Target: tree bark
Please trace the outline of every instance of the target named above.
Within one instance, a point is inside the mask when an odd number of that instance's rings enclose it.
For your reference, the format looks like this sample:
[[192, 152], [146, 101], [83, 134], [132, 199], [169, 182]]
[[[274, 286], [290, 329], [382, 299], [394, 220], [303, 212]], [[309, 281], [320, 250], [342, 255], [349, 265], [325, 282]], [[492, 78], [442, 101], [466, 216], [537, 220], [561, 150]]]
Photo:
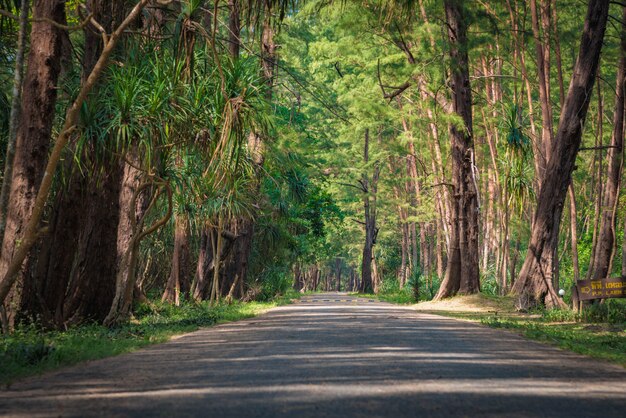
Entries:
[[615, 101], [611, 147], [607, 152], [608, 170], [602, 195], [602, 206], [599, 231], [594, 254], [593, 270], [590, 277], [595, 280], [608, 277], [611, 272], [611, 263], [614, 252], [614, 245], [616, 238], [616, 213], [620, 190], [623, 151], [625, 96], [626, 80], [626, 19], [626, 7], [624, 7], [622, 16], [621, 55], [617, 75], [616, 96]]
[[228, 0], [229, 16], [229, 35], [228, 33], [229, 44], [228, 46], [231, 58], [234, 60], [238, 59], [240, 54], [240, 35], [241, 37], [240, 9], [239, 0]]
[[[54, 119], [58, 79], [61, 69], [61, 55], [63, 31], [47, 21], [39, 20], [43, 17], [65, 25], [65, 0], [36, 0], [34, 4], [30, 51], [28, 57], [28, 66], [24, 80], [21, 107], [21, 118], [17, 131], [9, 200], [6, 215], [6, 223], [0, 258], [0, 276], [4, 289], [0, 293], [0, 303], [4, 304], [7, 321], [6, 327], [13, 328], [15, 316], [19, 309], [24, 275], [20, 274], [9, 283], [4, 276], [8, 273], [17, 245], [24, 238], [26, 223], [33, 213], [37, 192], [43, 179], [50, 142], [50, 136]], [[11, 296], [5, 299], [9, 291]]]
[[[370, 293], [373, 291], [372, 268], [373, 250], [376, 240], [376, 191], [379, 172], [379, 165], [375, 166], [371, 182], [368, 175], [364, 172], [361, 182], [363, 189], [364, 218], [365, 234], [365, 240], [362, 253], [362, 266], [360, 291], [364, 293]], [[369, 129], [366, 128], [364, 138], [364, 162], [366, 166], [369, 162], [369, 144], [370, 140], [369, 133]]]
[[174, 303], [178, 307], [181, 301], [181, 294], [184, 298], [188, 294], [190, 286], [191, 264], [189, 242], [189, 221], [184, 214], [175, 217], [174, 236], [174, 246], [170, 274], [162, 298], [162, 302]]
[[552, 287], [552, 259], [554, 255], [552, 250], [556, 245], [564, 202], [580, 145], [583, 127], [592, 93], [606, 26], [609, 6], [609, 0], [589, 1], [579, 53], [574, 69], [569, 89], [561, 115], [559, 125], [551, 153], [552, 157], [548, 163], [545, 176], [539, 193], [537, 208], [535, 212], [528, 252], [518, 279], [511, 292], [520, 297], [519, 304], [522, 308], [539, 303], [545, 303], [548, 308], [565, 306]]
[[[70, 186], [61, 192], [62, 197], [55, 200], [52, 212], [53, 221], [49, 225], [52, 242], [45, 244], [39, 254], [38, 266], [30, 288], [43, 290], [42, 295], [37, 298], [30, 294], [31, 301], [23, 301], [30, 306], [40, 300], [48, 305], [42, 308], [54, 312], [56, 327], [64, 328], [68, 323], [77, 323], [87, 319], [102, 321], [107, 314], [114, 295], [117, 260], [117, 230], [120, 217], [119, 200], [123, 165], [109, 153], [96, 150], [97, 138], [93, 138], [81, 159], [88, 165], [86, 169], [79, 169], [70, 163], [65, 166]], [[118, 1], [102, 3], [91, 2], [90, 9], [95, 19], [109, 33], [124, 19], [123, 2]], [[94, 26], [86, 26], [85, 31], [85, 42], [81, 76], [86, 79], [93, 69], [103, 49], [101, 34]], [[101, 174], [85, 176], [84, 172]], [[96, 154], [104, 155], [101, 160]], [[47, 296], [48, 291], [52, 299]]]
[[[550, 101], [550, 53], [549, 32], [545, 31], [549, 27], [549, 13], [550, 5], [549, 0], [540, 0], [540, 8], [537, 7], [537, 0], [531, 0], [530, 3], [533, 34], [535, 41], [535, 45], [537, 65], [537, 71], [542, 119], [542, 132], [540, 146], [538, 147], [541, 152], [540, 159], [540, 172], [537, 173], [540, 186], [545, 175], [545, 168], [550, 158], [552, 139], [553, 135], [552, 120], [552, 111]], [[540, 23], [543, 30], [542, 34], [540, 30]]]
[[[50, 191], [52, 187], [53, 178], [66, 146], [70, 140], [70, 136], [77, 123], [82, 105], [104, 69], [118, 41], [126, 29], [138, 16], [149, 0], [139, 0], [129, 14], [110, 36], [93, 70], [82, 86], [72, 104], [68, 110], [63, 124], [48, 158], [42, 157], [42, 161], [47, 161], [44, 167], [35, 167], [35, 171], [43, 171], [39, 187], [30, 191], [36, 190], [36, 197], [28, 200], [33, 203], [29, 206], [30, 214], [21, 224], [24, 228], [21, 240], [18, 245], [11, 245], [10, 255], [3, 251], [0, 261], [0, 299], [3, 303], [19, 277], [23, 264], [42, 232], [39, 226]], [[39, 111], [39, 121], [43, 113], [46, 120], [50, 120], [49, 113]]]
[[15, 147], [20, 119], [24, 61], [27, 39], [27, 30], [30, 5], [30, 0], [22, 0], [21, 3], [17, 49], [15, 59], [15, 67], [12, 94], [12, 98], [9, 122], [9, 132], [5, 157], [4, 175], [0, 193], [0, 243], [2, 242], [5, 230], [7, 210], [9, 203], [9, 198], [13, 169], [13, 162], [15, 154]]
[[452, 181], [454, 185], [452, 212], [452, 222], [448, 266], [446, 275], [435, 298], [439, 299], [455, 295], [456, 293], [471, 294], [479, 291], [478, 212], [477, 190], [474, 172], [474, 159], [471, 91], [469, 73], [467, 30], [464, 13], [464, 2], [460, 0], [445, 0], [444, 4], [447, 20], [451, 66], [450, 82], [453, 99], [453, 112], [463, 120], [463, 126], [449, 124], [452, 153]]

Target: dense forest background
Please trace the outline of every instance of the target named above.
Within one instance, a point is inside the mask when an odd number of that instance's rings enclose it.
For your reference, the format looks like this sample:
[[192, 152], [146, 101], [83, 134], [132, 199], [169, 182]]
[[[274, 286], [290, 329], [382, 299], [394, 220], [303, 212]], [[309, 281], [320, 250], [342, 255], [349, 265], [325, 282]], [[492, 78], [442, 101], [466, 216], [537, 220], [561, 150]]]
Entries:
[[616, 2], [568, 0], [291, 2], [230, 0], [124, 1], [1, 0], [0, 25], [0, 134], [2, 159], [0, 290], [3, 329], [10, 330], [18, 320], [38, 318], [47, 327], [62, 328], [91, 319], [111, 325], [128, 320], [135, 302], [158, 299], [170, 303], [267, 299], [290, 289], [377, 292], [401, 289], [419, 300], [476, 292], [516, 295], [520, 309], [534, 305], [565, 306], [555, 292], [565, 288], [568, 303], [575, 280], [625, 274], [623, 166], [625, 51], [625, 6]]

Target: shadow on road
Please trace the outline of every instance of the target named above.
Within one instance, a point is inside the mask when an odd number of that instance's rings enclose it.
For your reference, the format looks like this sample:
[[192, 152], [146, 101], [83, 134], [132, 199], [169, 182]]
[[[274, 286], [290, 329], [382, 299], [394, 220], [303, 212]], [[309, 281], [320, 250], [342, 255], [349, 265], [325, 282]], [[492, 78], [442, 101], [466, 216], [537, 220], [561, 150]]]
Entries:
[[261, 317], [211, 328], [139, 352], [94, 362], [23, 382], [0, 394], [0, 414], [73, 416], [90, 415], [184, 415], [226, 417], [325, 416], [357, 417], [442, 416], [513, 416], [622, 417], [626, 412], [626, 370], [523, 339], [514, 334], [437, 316], [416, 313], [410, 309], [379, 303], [358, 302], [351, 298], [346, 302], [312, 302], [310, 297], [299, 304], [278, 308]]

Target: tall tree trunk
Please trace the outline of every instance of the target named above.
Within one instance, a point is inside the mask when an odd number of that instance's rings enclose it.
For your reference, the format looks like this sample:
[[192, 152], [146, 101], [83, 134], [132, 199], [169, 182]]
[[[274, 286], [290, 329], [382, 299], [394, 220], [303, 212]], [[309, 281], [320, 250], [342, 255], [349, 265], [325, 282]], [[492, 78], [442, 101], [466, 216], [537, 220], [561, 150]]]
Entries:
[[[377, 168], [370, 182], [369, 176], [364, 172], [361, 182], [363, 189], [364, 218], [365, 234], [365, 240], [362, 253], [362, 269], [361, 274], [362, 278], [361, 282], [360, 291], [364, 293], [369, 293], [373, 291], [372, 270], [373, 248], [376, 238], [376, 208], [375, 204], [376, 184], [378, 179]], [[364, 162], [366, 166], [369, 162], [369, 129], [366, 128], [364, 138]]]
[[[126, 154], [127, 161], [123, 166], [123, 172], [119, 195], [119, 212], [120, 216], [117, 231], [117, 241], [116, 245], [117, 249], [116, 275], [122, 275], [126, 278], [130, 272], [126, 270], [130, 266], [123, 264], [123, 255], [127, 253], [131, 244], [133, 229], [132, 224], [140, 221], [144, 216], [149, 204], [153, 190], [146, 191], [138, 197], [136, 203], [137, 207], [133, 210], [130, 206], [133, 200], [133, 196], [145, 180], [145, 173], [139, 169], [142, 165], [138, 149], [134, 147]], [[141, 298], [143, 294], [143, 289], [138, 285], [136, 290]], [[131, 221], [130, 217], [134, 213], [135, 219]]]
[[170, 274], [162, 298], [163, 302], [175, 303], [176, 307], [180, 305], [181, 293], [184, 297], [188, 294], [190, 286], [191, 264], [189, 242], [189, 221], [186, 215], [182, 214], [175, 217], [174, 234], [174, 247]]
[[240, 54], [240, 35], [241, 30], [240, 17], [240, 9], [239, 0], [228, 0], [229, 16], [229, 35], [228, 33], [229, 44], [228, 46], [230, 55], [234, 60], [238, 59]]
[[[63, 31], [42, 18], [50, 19], [61, 24], [65, 24], [65, 0], [38, 0], [34, 2], [30, 49], [28, 57], [28, 67], [24, 79], [21, 109], [21, 118], [17, 131], [12, 178], [4, 181], [11, 181], [9, 204], [7, 208], [5, 229], [0, 257], [0, 279], [4, 281], [18, 243], [22, 240], [26, 223], [30, 218], [34, 208], [37, 192], [42, 181], [47, 160], [58, 88], [57, 83], [61, 68], [61, 55]], [[4, 328], [12, 328], [19, 307], [24, 276], [20, 274], [17, 280], [11, 285], [8, 299], [3, 294], [0, 300], [4, 305], [7, 323]]]
[[538, 198], [538, 202], [531, 233], [528, 252], [518, 279], [511, 292], [520, 296], [520, 306], [525, 307], [538, 303], [544, 303], [550, 308], [564, 305], [556, 293], [552, 285], [552, 259], [554, 255], [553, 249], [556, 245], [564, 202], [582, 137], [582, 130], [592, 93], [608, 16], [609, 0], [600, 0], [589, 2], [580, 48], [569, 89], [562, 112], [557, 133]]
[[[233, 255], [223, 269], [232, 278], [237, 277], [240, 285], [237, 292], [239, 296], [243, 296], [243, 286], [247, 279], [250, 256], [252, 252], [255, 227], [255, 221], [251, 219], [238, 219], [230, 222], [230, 229], [235, 229], [239, 238], [234, 242]], [[273, 89], [276, 55], [275, 32], [271, 22], [272, 8], [268, 6], [265, 11], [260, 39], [261, 47], [261, 58], [262, 74], [268, 87], [267, 92], [267, 100], [272, 101]], [[256, 190], [260, 190], [265, 156], [263, 138], [259, 132], [251, 132], [248, 138], [248, 148], [255, 166], [257, 181], [255, 186]], [[240, 7], [239, 0], [231, 0], [229, 21], [230, 43], [229, 51], [233, 59], [237, 59], [240, 52]]]
[[[551, 28], [552, 30], [552, 37], [554, 44], [557, 72], [557, 76], [559, 91], [559, 102], [562, 110], [565, 100], [565, 92], [562, 65], [562, 60], [560, 44], [560, 39], [558, 31], [558, 16], [556, 8], [556, 0], [551, 0], [552, 22]], [[573, 271], [575, 280], [580, 280], [580, 273], [578, 253], [577, 217], [577, 210], [575, 196], [574, 186], [572, 181], [568, 190], [570, 209], [570, 230], [571, 240], [572, 262]]]
[[[114, 295], [117, 260], [117, 233], [120, 216], [119, 197], [124, 166], [111, 154], [105, 151], [103, 159], [98, 161], [96, 145], [86, 149], [85, 161], [97, 161], [86, 170], [80, 170], [70, 164], [67, 174], [71, 186], [63, 192], [63, 197], [56, 200], [52, 211], [54, 221], [50, 226], [54, 242], [47, 246], [40, 253], [39, 267], [33, 281], [40, 284], [33, 286], [54, 288], [54, 305], [47, 308], [56, 310], [56, 325], [63, 328], [69, 322], [74, 323], [89, 319], [101, 321], [107, 314]], [[110, 33], [123, 20], [125, 11], [121, 1], [89, 4], [96, 20]], [[82, 78], [86, 79], [93, 69], [103, 49], [101, 34], [94, 26], [87, 26], [85, 30], [85, 41]], [[84, 171], [90, 173], [97, 172], [101, 174], [85, 178]], [[63, 294], [62, 313], [58, 312], [61, 302], [59, 296]], [[92, 138], [91, 145], [99, 143], [98, 138]]]
[[451, 296], [457, 293], [468, 294], [477, 293], [480, 289], [479, 277], [478, 230], [478, 199], [474, 171], [473, 132], [467, 37], [467, 27], [464, 14], [464, 2], [460, 0], [445, 0], [444, 4], [447, 20], [451, 66], [450, 84], [452, 91], [454, 113], [463, 120], [464, 126], [450, 125], [450, 131], [452, 154], [452, 181], [454, 185], [453, 193], [452, 222], [448, 267], [445, 277], [436, 296], [436, 300]]
[[216, 236], [213, 256], [214, 260], [213, 275], [212, 287], [210, 299], [210, 303], [219, 303], [221, 295], [220, 290], [220, 282], [219, 278], [220, 268], [222, 260], [222, 241], [223, 243], [222, 233], [224, 226], [224, 222], [223, 215], [219, 213], [217, 228], [215, 232]]
[[201, 229], [200, 238], [200, 245], [196, 270], [195, 282], [193, 287], [192, 296], [195, 301], [198, 302], [206, 299], [208, 290], [208, 285], [210, 281], [210, 274], [212, 270], [213, 250], [213, 243], [211, 238], [210, 227], [206, 225]]
[[610, 276], [612, 256], [614, 252], [614, 245], [616, 238], [616, 212], [620, 189], [620, 180], [622, 168], [625, 99], [626, 77], [626, 7], [623, 8], [621, 43], [621, 56], [618, 67], [611, 148], [609, 148], [607, 157], [608, 163], [608, 170], [602, 196], [602, 207], [599, 232], [594, 255], [593, 270], [591, 274], [591, 279], [601, 279]]
[[590, 189], [590, 199], [594, 199], [594, 208], [595, 208], [593, 220], [592, 245], [591, 244], [592, 252], [586, 276], [586, 279], [591, 279], [591, 275], [595, 270], [594, 264], [596, 259], [594, 255], [597, 247], [597, 242], [602, 212], [603, 179], [603, 131], [604, 111], [603, 98], [599, 82], [597, 88], [597, 99], [598, 103], [597, 120], [597, 126], [595, 136], [595, 146], [596, 150], [591, 163], [592, 181], [592, 186]]
[[[43, 169], [43, 174], [34, 199], [30, 199], [30, 216], [22, 221], [23, 231], [19, 243], [14, 243], [11, 247], [11, 254], [2, 253], [5, 262], [0, 261], [0, 270], [2, 274], [0, 282], [0, 301], [4, 302], [19, 278], [24, 263], [41, 234], [40, 223], [53, 183], [53, 177], [60, 162], [64, 151], [71, 138], [71, 134], [78, 122], [80, 111], [87, 97], [99, 78], [124, 31], [139, 15], [149, 0], [139, 0], [127, 17], [110, 35], [103, 51], [89, 76], [81, 86], [77, 96], [67, 111], [63, 125], [60, 129], [48, 158], [42, 157], [46, 168], [40, 167], [35, 170]], [[39, 112], [49, 119], [49, 113]], [[30, 160], [34, 162], [32, 154]]]
[[13, 162], [15, 154], [15, 149], [20, 119], [24, 62], [27, 39], [27, 33], [30, 4], [30, 0], [22, 0], [21, 2], [17, 48], [15, 59], [15, 67], [12, 91], [11, 106], [9, 122], [9, 132], [4, 164], [5, 164], [2, 184], [0, 194], [0, 243], [2, 242], [5, 230], [7, 210], [9, 203], [9, 198], [13, 169]]

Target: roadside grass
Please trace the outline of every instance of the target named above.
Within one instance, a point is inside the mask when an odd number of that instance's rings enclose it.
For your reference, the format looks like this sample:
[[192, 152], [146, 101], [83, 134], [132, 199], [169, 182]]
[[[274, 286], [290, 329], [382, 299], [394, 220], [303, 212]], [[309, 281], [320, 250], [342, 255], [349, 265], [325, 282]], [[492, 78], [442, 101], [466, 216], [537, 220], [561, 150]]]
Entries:
[[[417, 311], [446, 316], [479, 323], [494, 328], [506, 329], [530, 339], [547, 343], [570, 351], [619, 364], [626, 368], [626, 300], [608, 300], [604, 303], [587, 307], [581, 315], [569, 310], [546, 310], [542, 309], [524, 313], [516, 311], [514, 298], [507, 296], [478, 295], [459, 296], [439, 301], [427, 301], [412, 305]], [[397, 298], [392, 295], [369, 295], [369, 296], [389, 302], [404, 304], [406, 302], [396, 302]], [[359, 297], [369, 297], [366, 294]]]
[[[470, 302], [470, 309], [460, 309], [452, 310], [432, 309], [437, 302], [430, 302], [431, 307], [416, 305], [417, 310], [473, 321], [494, 328], [506, 329], [530, 339], [548, 343], [567, 350], [616, 363], [626, 367], [626, 305], [618, 301], [609, 301], [602, 305], [588, 307], [582, 315], [569, 310], [537, 310], [525, 313], [515, 311], [513, 298], [508, 297], [488, 296], [480, 295], [480, 300], [487, 302], [482, 309], [476, 309], [475, 299], [471, 296], [462, 296], [450, 299], [458, 299], [458, 305], [463, 305], [463, 299], [468, 298], [474, 302], [474, 307]], [[612, 310], [613, 314], [605, 315]]]
[[13, 334], [0, 336], [0, 384], [8, 385], [14, 380], [86, 361], [113, 356], [133, 351], [149, 345], [166, 342], [174, 336], [192, 332], [200, 328], [257, 316], [271, 308], [287, 304], [301, 295], [295, 292], [289, 292], [268, 302], [254, 302], [223, 304], [212, 307], [205, 303], [185, 303], [178, 307], [160, 302], [155, 302], [140, 306], [136, 309], [135, 316], [129, 323], [115, 328], [108, 328], [94, 323], [77, 326], [64, 331], [45, 331], [34, 325], [20, 326]]

